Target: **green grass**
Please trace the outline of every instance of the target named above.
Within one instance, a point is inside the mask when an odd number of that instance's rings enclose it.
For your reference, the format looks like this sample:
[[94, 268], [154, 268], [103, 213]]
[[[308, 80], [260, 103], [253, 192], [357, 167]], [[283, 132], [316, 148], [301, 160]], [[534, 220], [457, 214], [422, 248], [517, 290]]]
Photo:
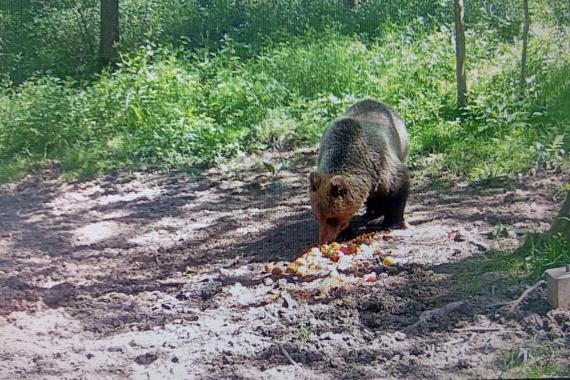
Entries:
[[462, 114], [455, 111], [453, 31], [445, 26], [436, 28], [384, 27], [381, 39], [342, 34], [337, 28], [304, 29], [304, 34], [291, 34], [287, 40], [265, 40], [257, 50], [244, 54], [249, 45], [226, 37], [217, 50], [206, 49], [190, 50], [149, 43], [124, 56], [120, 68], [114, 72], [106, 72], [88, 82], [77, 79], [60, 79], [44, 74], [33, 77], [17, 86], [6, 80], [0, 87], [0, 181], [10, 181], [35, 168], [45, 159], [58, 160], [68, 176], [87, 176], [120, 168], [188, 168], [227, 160], [239, 152], [252, 153], [271, 147], [285, 149], [316, 143], [327, 124], [358, 99], [368, 97], [384, 100], [398, 109], [408, 124], [411, 137], [410, 167], [436, 174], [448, 172], [476, 181], [505, 176], [535, 168], [539, 170], [559, 166], [568, 169], [568, 120], [564, 110], [568, 105], [570, 55], [563, 45], [564, 34], [553, 29], [532, 38], [529, 50], [529, 81], [523, 101], [517, 87], [519, 52], [512, 43], [501, 40], [496, 30], [482, 30], [468, 35], [470, 90], [469, 104]]
[[546, 343], [539, 347], [528, 349], [517, 349], [509, 353], [506, 358], [504, 364], [505, 375], [508, 377], [523, 378], [533, 378], [531, 379], [550, 377], [567, 377], [569, 368], [560, 367], [555, 360], [557, 352], [560, 348], [564, 350], [565, 346], [558, 344]]
[[485, 271], [485, 266], [493, 272], [501, 272], [508, 273], [514, 277], [523, 278], [533, 281], [541, 277], [546, 269], [563, 265], [570, 262], [570, 242], [561, 235], [558, 234], [554, 236], [540, 235], [530, 235], [523, 246], [511, 252], [493, 257], [480, 269]]
[[312, 332], [312, 327], [310, 326], [303, 326], [298, 329], [297, 334], [298, 339], [303, 340], [307, 340], [311, 334]]
[[[491, 286], [495, 285], [499, 288], [507, 288], [513, 285], [532, 284], [542, 277], [546, 269], [562, 266], [570, 262], [570, 242], [559, 233], [553, 236], [546, 234], [530, 234], [525, 238], [525, 242], [519, 247], [510, 251], [496, 253], [485, 259], [476, 258], [465, 263], [458, 273], [458, 278], [465, 287], [466, 291], [472, 295], [489, 295]], [[502, 229], [498, 227], [497, 232], [501, 233]]]

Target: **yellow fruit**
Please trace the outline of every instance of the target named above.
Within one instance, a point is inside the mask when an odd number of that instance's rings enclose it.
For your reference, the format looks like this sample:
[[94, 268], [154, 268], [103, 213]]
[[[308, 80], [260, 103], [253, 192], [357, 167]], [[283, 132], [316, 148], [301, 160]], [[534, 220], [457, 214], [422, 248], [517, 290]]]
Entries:
[[387, 266], [393, 266], [397, 263], [396, 262], [394, 258], [390, 256], [386, 256], [383, 261], [383, 264]]
[[338, 251], [340, 248], [340, 244], [336, 242], [332, 242], [330, 246], [333, 251]]

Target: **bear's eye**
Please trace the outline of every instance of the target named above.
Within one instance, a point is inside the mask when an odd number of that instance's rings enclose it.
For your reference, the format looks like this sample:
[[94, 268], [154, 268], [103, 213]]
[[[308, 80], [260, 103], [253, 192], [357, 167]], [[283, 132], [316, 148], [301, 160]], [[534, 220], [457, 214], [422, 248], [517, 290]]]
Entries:
[[331, 218], [327, 219], [327, 224], [333, 227], [336, 227], [339, 223], [339, 219], [337, 218]]

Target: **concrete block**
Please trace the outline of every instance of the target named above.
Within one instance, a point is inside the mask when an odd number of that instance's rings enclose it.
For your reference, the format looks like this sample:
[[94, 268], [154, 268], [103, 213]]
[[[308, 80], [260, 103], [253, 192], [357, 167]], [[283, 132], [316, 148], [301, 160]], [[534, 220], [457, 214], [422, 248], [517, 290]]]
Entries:
[[545, 274], [547, 283], [548, 293], [548, 298], [549, 302], [553, 308], [557, 308], [570, 309], [570, 264], [565, 267], [562, 267], [546, 270]]

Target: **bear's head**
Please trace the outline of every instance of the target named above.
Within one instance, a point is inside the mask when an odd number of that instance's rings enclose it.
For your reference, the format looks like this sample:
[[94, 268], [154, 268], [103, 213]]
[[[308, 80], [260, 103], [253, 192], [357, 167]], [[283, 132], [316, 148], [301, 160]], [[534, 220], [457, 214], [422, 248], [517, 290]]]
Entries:
[[359, 176], [338, 174], [320, 174], [316, 172], [311, 172], [309, 176], [309, 190], [311, 205], [315, 217], [319, 222], [319, 236], [320, 244], [333, 242], [342, 231], [348, 227], [351, 217], [360, 210], [368, 196], [369, 191], [365, 182]]

